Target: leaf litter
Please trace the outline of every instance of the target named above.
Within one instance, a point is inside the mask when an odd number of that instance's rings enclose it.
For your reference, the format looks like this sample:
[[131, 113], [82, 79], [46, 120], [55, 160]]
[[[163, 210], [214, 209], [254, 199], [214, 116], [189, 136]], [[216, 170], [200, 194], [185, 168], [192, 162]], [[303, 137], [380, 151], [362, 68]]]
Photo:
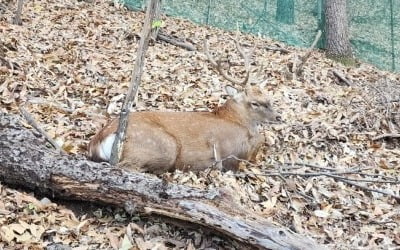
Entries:
[[[243, 163], [239, 173], [211, 170], [200, 174], [177, 172], [163, 174], [169, 181], [206, 189], [218, 187], [235, 194], [233, 199], [248, 206], [252, 212], [261, 214], [273, 222], [309, 236], [333, 249], [394, 248], [400, 247], [400, 206], [394, 197], [353, 186], [351, 182], [398, 196], [400, 191], [399, 177], [400, 163], [400, 140], [397, 136], [400, 132], [400, 76], [363, 63], [353, 67], [346, 67], [328, 59], [320, 52], [314, 50], [304, 66], [302, 76], [295, 76], [293, 66], [298, 64], [308, 50], [289, 47], [272, 40], [240, 33], [239, 41], [248, 49], [255, 47], [252, 66], [253, 81], [266, 80], [275, 107], [282, 116], [284, 123], [265, 126], [263, 130], [266, 140], [255, 164]], [[118, 113], [129, 83], [144, 13], [128, 11], [115, 1], [75, 1], [71, 0], [27, 1], [24, 6], [21, 26], [10, 24], [17, 2], [9, 0], [0, 5], [0, 110], [17, 114], [19, 105], [23, 105], [64, 150], [72, 154], [83, 154], [90, 137]], [[46, 199], [39, 200], [30, 194], [0, 185], [0, 248], [9, 249], [26, 248], [37, 249], [54, 244], [68, 245], [75, 249], [101, 248], [120, 249], [178, 248], [233, 247], [217, 237], [203, 234], [200, 230], [189, 231], [161, 222], [126, 215], [122, 210], [108, 208], [84, 209], [75, 215], [70, 208]], [[202, 51], [203, 40], [207, 35], [213, 52], [222, 56], [229, 55], [232, 64], [231, 73], [239, 78], [243, 76], [240, 57], [234, 53], [234, 45], [229, 37], [236, 34], [209, 27], [199, 26], [180, 18], [164, 17], [163, 32], [190, 41], [198, 51], [188, 51], [160, 41], [153, 43], [149, 48], [135, 110], [209, 110], [225, 101], [223, 87], [229, 84], [213, 70]], [[268, 50], [270, 46], [286, 48], [290, 53]], [[351, 85], [340, 80], [334, 72], [342, 73]]]

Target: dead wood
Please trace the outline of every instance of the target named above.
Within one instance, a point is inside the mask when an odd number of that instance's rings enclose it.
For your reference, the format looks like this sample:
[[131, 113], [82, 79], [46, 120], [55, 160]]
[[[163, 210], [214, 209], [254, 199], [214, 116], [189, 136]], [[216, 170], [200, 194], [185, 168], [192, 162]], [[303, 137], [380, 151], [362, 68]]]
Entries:
[[382, 139], [391, 138], [400, 138], [400, 134], [392, 133], [388, 133], [390, 134], [384, 134], [377, 136], [371, 139], [374, 141]]
[[275, 46], [266, 46], [265, 49], [268, 50], [272, 51], [276, 51], [280, 52], [284, 54], [288, 54], [292, 52], [291, 51], [287, 49], [281, 47]]
[[141, 173], [135, 173], [101, 164], [88, 161], [82, 157], [63, 155], [56, 152], [50, 147], [46, 147], [46, 140], [41, 134], [23, 127], [20, 117], [0, 112], [0, 181], [12, 185], [17, 185], [59, 198], [81, 200], [109, 204], [124, 208], [131, 213], [141, 213], [188, 223], [194, 226], [201, 226], [213, 232], [228, 238], [232, 239], [243, 247], [265, 249], [314, 249], [321, 248], [313, 240], [272, 224], [256, 214], [251, 214], [239, 205], [235, 204], [227, 193], [220, 190], [201, 190], [190, 187], [168, 183], [154, 176]]
[[[400, 196], [388, 191], [374, 188], [363, 185], [358, 183], [381, 183], [400, 184], [400, 180], [396, 178], [378, 174], [370, 174], [362, 171], [372, 168], [361, 168], [357, 167], [353, 168], [343, 171], [339, 171], [335, 168], [324, 167], [311, 164], [303, 163], [294, 163], [290, 164], [285, 164], [292, 167], [278, 166], [276, 170], [268, 171], [263, 171], [257, 174], [253, 173], [235, 173], [231, 175], [238, 177], [259, 176], [274, 176], [279, 177], [283, 179], [289, 176], [296, 176], [308, 178], [311, 177], [324, 176], [332, 178], [337, 181], [340, 181], [347, 184], [365, 191], [373, 192], [382, 194], [386, 196], [394, 198], [398, 202], [400, 202]], [[294, 167], [294, 165], [320, 169], [321, 171], [317, 171], [297, 172], [298, 167]], [[225, 160], [229, 158], [235, 158], [240, 161], [244, 162], [248, 165], [254, 167], [261, 167], [261, 165], [257, 165], [247, 161], [239, 159], [233, 156], [228, 157], [221, 160], [221, 161]], [[361, 178], [353, 179], [355, 178], [344, 177], [344, 175], [352, 175], [367, 176], [372, 178]], [[377, 139], [385, 138], [384, 135]], [[391, 134], [392, 136], [396, 136], [396, 134]]]
[[196, 49], [194, 45], [185, 41], [181, 41], [181, 40], [170, 35], [165, 34], [160, 32], [161, 33], [158, 33], [157, 39], [185, 49], [189, 51], [196, 51]]
[[302, 57], [301, 62], [298, 66], [296, 71], [296, 75], [299, 76], [301, 76], [303, 72], [303, 68], [305, 64], [310, 57], [312, 53], [314, 48], [318, 42], [322, 34], [321, 30], [318, 30], [318, 31], [314, 40], [309, 50], [306, 54], [306, 55]]
[[56, 141], [54, 141], [52, 137], [45, 132], [41, 127], [35, 120], [32, 116], [25, 108], [21, 106], [20, 109], [20, 111], [22, 115], [29, 124], [45, 137], [48, 142], [59, 152], [65, 153], [62, 148], [58, 145]]
[[336, 70], [332, 70], [333, 74], [340, 80], [343, 82], [348, 86], [353, 86], [352, 82], [349, 80], [344, 76]]

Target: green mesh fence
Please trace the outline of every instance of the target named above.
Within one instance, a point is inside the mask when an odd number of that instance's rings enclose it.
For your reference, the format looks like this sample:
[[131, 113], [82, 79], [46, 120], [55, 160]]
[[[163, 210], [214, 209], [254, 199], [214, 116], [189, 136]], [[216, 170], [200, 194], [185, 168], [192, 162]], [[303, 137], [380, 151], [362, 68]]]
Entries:
[[[237, 26], [243, 31], [270, 37], [294, 46], [309, 47], [313, 40], [323, 20], [323, 0], [238, 0], [234, 1], [228, 0], [163, 0], [163, 12], [169, 15], [185, 18], [197, 23], [210, 25], [229, 30], [236, 30]], [[348, 0], [348, 11], [350, 23], [351, 41], [356, 56], [362, 60], [369, 62], [385, 70], [400, 71], [400, 0]], [[134, 9], [144, 9], [147, 0], [125, 0], [126, 4]]]

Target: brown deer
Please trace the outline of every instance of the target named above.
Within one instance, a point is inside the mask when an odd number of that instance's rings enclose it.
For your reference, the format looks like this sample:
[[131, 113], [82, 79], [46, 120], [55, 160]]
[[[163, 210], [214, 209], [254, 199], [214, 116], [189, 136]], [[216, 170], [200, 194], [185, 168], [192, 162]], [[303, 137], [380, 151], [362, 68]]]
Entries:
[[[237, 48], [244, 59], [246, 68], [246, 76], [243, 81], [235, 79], [222, 69], [221, 61], [215, 61], [209, 53], [208, 44], [205, 39], [204, 46], [205, 52], [210, 62], [223, 77], [236, 84], [246, 84], [245, 90], [241, 93], [235, 88], [228, 86], [225, 91], [232, 97], [212, 112], [157, 112], [153, 111], [141, 112], [134, 112], [129, 114], [127, 130], [121, 160], [121, 167], [154, 173], [160, 173], [176, 169], [196, 171], [200, 171], [216, 165], [221, 168], [236, 170], [240, 159], [253, 161], [265, 138], [258, 133], [258, 125], [269, 121], [273, 122], [279, 119], [278, 115], [274, 112], [265, 92], [257, 86], [249, 86], [249, 56], [244, 53], [236, 39], [235, 43]], [[109, 161], [112, 147], [118, 125], [118, 120], [114, 120], [94, 136], [89, 145], [89, 157], [96, 161]]]

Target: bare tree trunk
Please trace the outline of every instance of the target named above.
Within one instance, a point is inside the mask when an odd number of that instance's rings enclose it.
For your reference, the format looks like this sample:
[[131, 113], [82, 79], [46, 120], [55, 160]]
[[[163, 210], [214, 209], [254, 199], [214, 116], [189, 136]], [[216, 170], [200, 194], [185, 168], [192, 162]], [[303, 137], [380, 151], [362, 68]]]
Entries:
[[[156, 1], [155, 11], [153, 19], [154, 22], [161, 22], [161, 18], [160, 20], [161, 14], [161, 10], [162, 0], [158, 0], [160, 1]], [[151, 39], [153, 43], [154, 42], [157, 40], [157, 37], [161, 28], [162, 27], [152, 27], [151, 35], [150, 36], [150, 41]]]
[[352, 57], [352, 52], [350, 43], [349, 38], [349, 32], [347, 12], [346, 13], [347, 5], [347, 0], [325, 0], [326, 36], [326, 47], [328, 55], [336, 57]]
[[18, 0], [17, 5], [17, 7], [15, 15], [13, 21], [14, 24], [18, 25], [22, 25], [22, 22], [21, 17], [22, 11], [24, 0]]

